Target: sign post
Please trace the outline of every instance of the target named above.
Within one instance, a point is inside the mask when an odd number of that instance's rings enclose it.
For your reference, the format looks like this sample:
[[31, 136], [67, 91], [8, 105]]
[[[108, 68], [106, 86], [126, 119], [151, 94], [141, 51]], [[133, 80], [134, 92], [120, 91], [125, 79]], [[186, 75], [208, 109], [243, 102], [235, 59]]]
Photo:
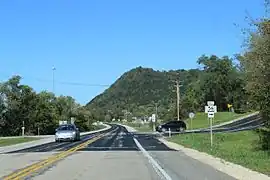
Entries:
[[24, 136], [25, 132], [25, 125], [23, 120], [22, 132], [22, 136]]
[[152, 114], [151, 121], [152, 119], [153, 131], [155, 131], [155, 126], [156, 118], [156, 114]]
[[75, 118], [73, 117], [71, 117], [71, 124], [73, 124], [74, 126], [75, 122]]
[[192, 121], [195, 115], [193, 112], [190, 112], [189, 115], [189, 117], [191, 121], [191, 128], [189, 129], [192, 129]]
[[217, 113], [217, 106], [214, 105], [214, 101], [207, 101], [207, 106], [205, 106], [205, 113], [209, 114], [208, 115], [208, 119], [210, 122], [210, 135], [211, 147], [212, 149], [213, 143], [213, 136], [212, 127], [212, 123], [214, 118], [214, 114]]

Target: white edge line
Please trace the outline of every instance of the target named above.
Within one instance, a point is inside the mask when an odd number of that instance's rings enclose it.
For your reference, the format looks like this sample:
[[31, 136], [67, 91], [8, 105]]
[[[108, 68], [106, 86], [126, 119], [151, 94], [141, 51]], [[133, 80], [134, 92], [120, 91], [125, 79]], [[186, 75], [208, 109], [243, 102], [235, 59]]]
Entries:
[[148, 157], [148, 159], [150, 163], [153, 167], [159, 176], [161, 175], [167, 180], [172, 180], [172, 179], [162, 167], [153, 159], [150, 155], [142, 146], [138, 141], [136, 138], [133, 138], [134, 141], [140, 150], [147, 159]]

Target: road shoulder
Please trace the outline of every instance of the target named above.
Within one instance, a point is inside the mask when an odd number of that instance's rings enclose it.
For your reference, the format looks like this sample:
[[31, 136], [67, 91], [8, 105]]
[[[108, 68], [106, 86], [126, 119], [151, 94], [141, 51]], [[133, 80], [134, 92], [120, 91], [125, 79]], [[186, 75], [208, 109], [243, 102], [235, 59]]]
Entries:
[[187, 148], [181, 145], [171, 142], [170, 142], [163, 138], [159, 138], [159, 140], [170, 148], [180, 151], [181, 151], [191, 158], [196, 159], [202, 162], [211, 166], [216, 169], [229, 175], [237, 179], [250, 180], [258, 179], [263, 180], [270, 180], [270, 177], [266, 175], [260, 173], [249, 169], [239, 165], [223, 160], [223, 159], [212, 156], [206, 153], [201, 152], [193, 149]]

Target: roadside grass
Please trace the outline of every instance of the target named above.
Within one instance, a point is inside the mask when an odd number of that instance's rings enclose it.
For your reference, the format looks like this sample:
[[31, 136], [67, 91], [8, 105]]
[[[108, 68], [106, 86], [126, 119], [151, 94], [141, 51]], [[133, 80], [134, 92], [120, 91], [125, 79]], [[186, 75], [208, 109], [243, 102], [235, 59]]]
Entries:
[[192, 148], [212, 155], [223, 159], [233, 163], [238, 164], [251, 169], [265, 174], [270, 175], [270, 156], [269, 152], [266, 152], [259, 149], [257, 145], [259, 140], [259, 136], [253, 131], [241, 131], [243, 132], [227, 133], [217, 133], [213, 135], [213, 146], [211, 151], [210, 142], [210, 134], [183, 134], [174, 136], [168, 139], [169, 141], [177, 143], [182, 145], [188, 148]]
[[[188, 126], [188, 129], [192, 129], [203, 128], [209, 127], [209, 122], [207, 118], [207, 114], [203, 112], [198, 112], [200, 113], [196, 113], [194, 118], [192, 121], [192, 128], [191, 125], [191, 121], [188, 119], [186, 122]], [[219, 112], [215, 114], [215, 117], [213, 121], [213, 125], [216, 125], [233, 120], [247, 115], [252, 113], [254, 112], [248, 112], [243, 114], [239, 114], [230, 112]], [[126, 125], [135, 128], [137, 131], [142, 132], [149, 132], [153, 131], [151, 125], [148, 123], [143, 124], [132, 122], [120, 122], [124, 125]], [[156, 124], [160, 124], [160, 121], [159, 123]]]
[[122, 122], [121, 124], [129, 126], [135, 129], [140, 132], [149, 132], [153, 131], [149, 124], [149, 123], [142, 124], [129, 122]]
[[28, 142], [41, 139], [42, 138], [30, 137], [19, 137], [17, 138], [5, 138], [1, 139], [0, 137], [0, 147], [12, 145], [22, 143]]
[[[194, 118], [192, 121], [192, 128], [191, 125], [191, 121], [189, 118], [186, 122], [188, 125], [188, 129], [192, 129], [201, 128], [209, 127], [210, 126], [209, 122], [207, 118], [207, 114], [203, 112], [198, 112], [200, 113], [196, 113]], [[238, 114], [230, 112], [217, 112], [213, 121], [213, 125], [216, 125], [233, 120], [247, 115], [252, 113], [250, 112], [242, 114]]]

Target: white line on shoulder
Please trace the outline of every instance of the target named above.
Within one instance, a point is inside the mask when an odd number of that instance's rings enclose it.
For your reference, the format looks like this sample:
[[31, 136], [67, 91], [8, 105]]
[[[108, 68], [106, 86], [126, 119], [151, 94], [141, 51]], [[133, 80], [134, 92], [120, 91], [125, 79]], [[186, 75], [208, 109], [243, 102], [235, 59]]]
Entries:
[[134, 141], [140, 150], [147, 159], [148, 157], [148, 159], [150, 163], [153, 167], [159, 176], [163, 176], [166, 180], [172, 180], [172, 179], [162, 167], [154, 160], [151, 156], [142, 146], [136, 138], [133, 138]]

